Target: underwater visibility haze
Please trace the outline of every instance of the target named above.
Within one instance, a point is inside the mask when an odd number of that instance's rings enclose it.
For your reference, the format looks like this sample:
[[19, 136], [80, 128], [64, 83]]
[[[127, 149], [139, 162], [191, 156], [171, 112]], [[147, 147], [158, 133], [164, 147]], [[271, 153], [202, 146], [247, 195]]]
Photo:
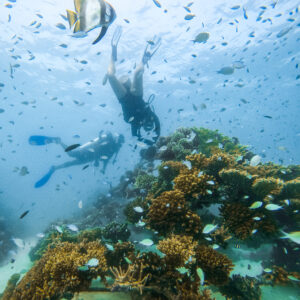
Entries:
[[0, 299], [265, 299], [300, 299], [300, 294], [300, 150], [300, 51], [300, 4], [294, 0], [194, 0], [107, 0], [7, 0], [0, 3], [0, 286]]

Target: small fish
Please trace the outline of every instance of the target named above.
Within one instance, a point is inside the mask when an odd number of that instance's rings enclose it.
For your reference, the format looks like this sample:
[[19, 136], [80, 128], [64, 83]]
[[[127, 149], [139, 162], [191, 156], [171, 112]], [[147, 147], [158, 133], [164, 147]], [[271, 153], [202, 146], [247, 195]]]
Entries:
[[262, 116], [265, 118], [272, 119], [272, 116], [266, 115]]
[[93, 258], [89, 260], [86, 264], [87, 267], [97, 267], [99, 264], [99, 260], [95, 258]]
[[211, 185], [215, 185], [215, 182], [212, 180], [208, 181], [207, 180], [207, 184]]
[[260, 217], [253, 217], [253, 220], [258, 221], [262, 220], [261, 219]]
[[161, 4], [156, 0], [153, 0], [153, 3], [159, 8], [161, 8]]
[[56, 26], [58, 28], [62, 30], [65, 30], [66, 29], [65, 25], [61, 23], [57, 23]]
[[65, 152], [68, 152], [77, 148], [80, 147], [80, 144], [75, 144], [68, 146], [65, 150]]
[[163, 146], [159, 148], [158, 151], [161, 152], [166, 151], [167, 150], [167, 146]]
[[139, 243], [144, 246], [151, 246], [155, 243], [150, 239], [145, 239], [139, 242]]
[[216, 244], [213, 244], [212, 248], [215, 250], [219, 248], [220, 246]]
[[43, 16], [41, 14], [37, 13], [36, 16], [37, 16], [42, 19], [43, 19]]
[[129, 123], [133, 121], [134, 119], [134, 117], [130, 117], [128, 121]]
[[295, 277], [296, 276], [288, 275], [287, 278], [293, 281], [300, 282], [300, 279]]
[[105, 246], [106, 246], [108, 250], [113, 251], [114, 251], [114, 247], [113, 246], [109, 244], [105, 244]]
[[81, 199], [78, 203], [79, 210], [80, 209], [82, 209], [83, 205], [83, 201]]
[[286, 205], [290, 205], [290, 200], [289, 199], [285, 199], [284, 201]]
[[243, 8], [244, 19], [245, 18], [247, 21], [248, 17], [248, 16], [245, 8]]
[[45, 236], [45, 234], [43, 233], [38, 233], [35, 235], [39, 238], [44, 238]]
[[272, 273], [272, 269], [268, 268], [265, 268], [263, 271], [266, 273]]
[[218, 226], [218, 225], [211, 224], [207, 224], [204, 228], [202, 232], [202, 233], [207, 234], [208, 234], [214, 231]]
[[213, 139], [208, 139], [205, 143], [207, 144], [213, 142]]
[[281, 209], [282, 209], [282, 206], [281, 206], [274, 204], [267, 204], [265, 207], [267, 210], [274, 211]]
[[205, 32], [202, 32], [198, 34], [193, 41], [195, 43], [206, 43], [209, 38], [209, 33]]
[[192, 167], [192, 166], [191, 162], [186, 160], [187, 161], [183, 161], [183, 164], [188, 167], [189, 171]]
[[249, 164], [251, 165], [249, 166], [257, 166], [261, 161], [261, 156], [257, 155], [256, 155], [252, 157]]
[[142, 207], [138, 206], [137, 206], [133, 208], [134, 211], [138, 213], [143, 213], [143, 211], [144, 211]]
[[127, 19], [123, 19], [125, 22], [129, 24], [131, 22]]
[[87, 169], [89, 166], [89, 164], [85, 165], [82, 169], [83, 170]]
[[24, 248], [25, 246], [25, 244], [23, 240], [18, 238], [12, 238], [12, 240], [15, 244], [16, 246], [20, 248]]
[[217, 71], [217, 73], [224, 75], [230, 75], [234, 73], [234, 68], [229, 66], [225, 67], [224, 67]]
[[135, 224], [136, 227], [143, 227], [147, 224], [146, 223], [140, 220], [139, 219], [138, 223]]
[[236, 5], [230, 8], [233, 10], [236, 10], [240, 8], [240, 5]]
[[67, 224], [67, 228], [72, 231], [74, 232], [78, 232], [79, 230], [77, 226], [73, 224], [69, 224], [68, 226]]
[[257, 229], [255, 229], [251, 231], [251, 234], [255, 234], [257, 231]]
[[202, 286], [204, 283], [205, 278], [203, 270], [199, 267], [198, 267], [196, 271], [197, 271], [197, 274], [200, 280], [200, 285]]
[[191, 13], [187, 14], [184, 18], [186, 20], [192, 20], [195, 16], [195, 14], [192, 14]]
[[29, 174], [27, 167], [23, 166], [20, 170], [19, 174], [20, 176], [24, 176], [28, 174]]
[[280, 31], [276, 36], [278, 38], [280, 38], [287, 34], [292, 28], [293, 27], [287, 27], [289, 28], [285, 28]]
[[29, 210], [25, 210], [27, 211], [23, 212], [19, 218], [22, 219], [29, 213]]
[[177, 271], [181, 274], [185, 274], [189, 272], [189, 270], [188, 269], [184, 267], [179, 267], [181, 268], [176, 268]]
[[79, 271], [84, 272], [89, 271], [89, 267], [85, 265], [83, 266], [81, 266], [77, 268]]
[[183, 8], [189, 13], [191, 13], [191, 9], [189, 7], [185, 6]]
[[239, 244], [235, 244], [234, 247], [238, 249], [242, 248], [241, 247]]
[[250, 209], [256, 209], [261, 207], [263, 203], [264, 202], [258, 201], [254, 202], [249, 208]]
[[56, 224], [55, 228], [59, 233], [63, 233], [62, 227], [57, 225]]
[[125, 261], [129, 264], [132, 264], [132, 262], [129, 258], [125, 257], [124, 256]]

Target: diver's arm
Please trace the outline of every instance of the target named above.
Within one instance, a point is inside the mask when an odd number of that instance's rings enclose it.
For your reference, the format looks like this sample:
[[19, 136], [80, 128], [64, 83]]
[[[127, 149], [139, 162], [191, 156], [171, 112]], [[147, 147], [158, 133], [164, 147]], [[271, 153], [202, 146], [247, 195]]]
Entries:
[[120, 83], [115, 74], [116, 73], [115, 64], [113, 57], [111, 57], [110, 63], [108, 68], [107, 75], [108, 79], [113, 90], [115, 94], [118, 99], [123, 99], [121, 98], [125, 97], [126, 93], [127, 92], [125, 87]]
[[143, 97], [143, 81], [144, 65], [142, 61], [135, 70], [134, 74], [133, 81], [131, 89], [131, 92], [136, 96]]

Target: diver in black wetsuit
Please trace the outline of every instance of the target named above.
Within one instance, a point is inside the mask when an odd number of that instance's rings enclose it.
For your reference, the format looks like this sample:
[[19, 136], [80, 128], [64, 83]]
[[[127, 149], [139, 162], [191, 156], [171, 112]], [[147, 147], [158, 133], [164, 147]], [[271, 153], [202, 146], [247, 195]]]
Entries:
[[[132, 136], [136, 136], [138, 140], [143, 142], [148, 145], [152, 145], [156, 142], [160, 135], [160, 123], [158, 117], [151, 108], [150, 105], [154, 98], [154, 94], [150, 96], [148, 102], [143, 101], [143, 79], [144, 67], [156, 51], [160, 45], [160, 39], [154, 38], [154, 41], [147, 45], [141, 62], [137, 67], [134, 73], [133, 83], [128, 76], [123, 76], [118, 79], [116, 76], [115, 61], [117, 61], [117, 46], [121, 33], [121, 27], [118, 27], [115, 32], [111, 42], [112, 48], [112, 52], [110, 64], [108, 68], [107, 74], [104, 79], [103, 84], [105, 84], [108, 79], [112, 88], [122, 107], [125, 122], [130, 123]], [[146, 137], [142, 136], [141, 129], [143, 129], [146, 133]]]
[[69, 147], [62, 142], [60, 138], [56, 137], [34, 136], [29, 137], [29, 143], [32, 145], [44, 145], [50, 143], [55, 143], [61, 145], [65, 151], [66, 150], [71, 147], [75, 148], [66, 152], [70, 157], [75, 159], [56, 166], [52, 166], [48, 172], [37, 182], [36, 181], [35, 187], [38, 188], [42, 186], [47, 183], [50, 178], [55, 171], [59, 169], [65, 168], [76, 165], [86, 164], [94, 161], [94, 166], [98, 167], [101, 160], [103, 162], [103, 166], [101, 171], [104, 175], [107, 165], [110, 159], [115, 155], [113, 160], [113, 164], [115, 163], [117, 155], [121, 147], [124, 142], [124, 135], [111, 135], [113, 133], [100, 131], [98, 137], [87, 143], [83, 145], [73, 145]]

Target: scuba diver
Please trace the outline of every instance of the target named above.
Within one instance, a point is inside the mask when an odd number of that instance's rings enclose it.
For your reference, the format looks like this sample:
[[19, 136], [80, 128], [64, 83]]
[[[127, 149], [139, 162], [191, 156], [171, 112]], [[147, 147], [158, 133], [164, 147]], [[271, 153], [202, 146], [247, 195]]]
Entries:
[[[30, 136], [29, 141], [30, 145], [45, 145], [51, 143], [55, 143], [61, 145], [67, 154], [74, 159], [59, 165], [51, 167], [47, 174], [44, 175], [39, 181], [35, 183], [35, 188], [39, 188], [46, 184], [54, 172], [59, 169], [65, 168], [76, 165], [87, 164], [93, 161], [95, 167], [99, 167], [99, 162], [102, 161], [103, 165], [101, 172], [104, 174], [106, 170], [107, 164], [114, 154], [115, 155], [112, 163], [115, 164], [117, 155], [121, 147], [125, 140], [123, 135], [113, 135], [113, 133], [100, 131], [98, 137], [87, 143], [83, 145], [77, 144], [72, 145], [67, 147], [61, 140], [59, 137], [35, 136]], [[88, 165], [83, 167], [88, 168]]]
[[[152, 94], [146, 103], [143, 99], [143, 81], [144, 65], [148, 66], [148, 62], [158, 49], [161, 43], [161, 39], [154, 37], [153, 41], [149, 41], [145, 49], [142, 60], [135, 70], [132, 83], [128, 76], [123, 76], [119, 78], [116, 77], [116, 72], [115, 63], [117, 60], [117, 47], [122, 31], [121, 27], [119, 25], [114, 33], [111, 43], [112, 49], [112, 53], [110, 62], [107, 73], [104, 78], [103, 83], [105, 85], [108, 79], [111, 86], [122, 107], [124, 120], [126, 122], [131, 124], [131, 134], [139, 139], [138, 140], [150, 146], [156, 142], [160, 135], [160, 122], [157, 116], [151, 108], [150, 105], [154, 98], [154, 94]], [[142, 137], [141, 129], [145, 130], [146, 137]]]

